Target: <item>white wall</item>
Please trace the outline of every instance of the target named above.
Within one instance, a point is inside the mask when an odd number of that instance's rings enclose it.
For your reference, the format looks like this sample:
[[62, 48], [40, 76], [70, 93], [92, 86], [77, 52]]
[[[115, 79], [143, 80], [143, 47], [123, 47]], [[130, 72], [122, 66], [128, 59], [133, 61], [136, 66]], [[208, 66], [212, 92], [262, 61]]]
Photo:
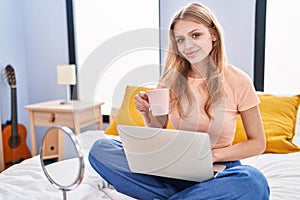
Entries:
[[[18, 122], [23, 124], [28, 127], [28, 113], [25, 112], [23, 108], [29, 102], [27, 70], [26, 56], [25, 54], [26, 50], [24, 32], [23, 3], [20, 1], [4, 0], [0, 0], [0, 25], [1, 29], [0, 34], [0, 68], [1, 72], [6, 66], [6, 65], [11, 64], [14, 69], [16, 77], [17, 91], [17, 99], [18, 107], [17, 105], [18, 115]], [[0, 76], [0, 112], [2, 123], [3, 123], [11, 119], [11, 93], [10, 86]], [[29, 142], [29, 137], [27, 137], [27, 141]]]
[[68, 64], [68, 43], [67, 32], [66, 9], [65, 0], [30, 0], [28, 1], [24, 1], [24, 11], [25, 31], [26, 51], [28, 83], [28, 88], [30, 89], [29, 102], [31, 103], [60, 98], [65, 99], [65, 87], [63, 86], [57, 85], [56, 74], [56, 66], [60, 64]]
[[[59, 64], [64, 64], [68, 63], [68, 54], [66, 16], [66, 9], [64, 0], [5, 0], [0, 0], [0, 25], [1, 29], [0, 34], [0, 69], [3, 69], [7, 64], [11, 64], [15, 69], [17, 77], [18, 119], [19, 118], [18, 122], [24, 124], [27, 130], [27, 144], [31, 149], [29, 122], [29, 115], [27, 110], [24, 110], [24, 106], [29, 104], [52, 99], [65, 99], [65, 87], [56, 85], [56, 66]], [[11, 118], [9, 105], [10, 101], [10, 91], [7, 84], [0, 79], [0, 90], [1, 94], [0, 98], [2, 123]], [[37, 134], [38, 148], [40, 145], [40, 140], [47, 128], [37, 127]]]
[[[30, 0], [23, 2], [24, 6], [24, 19], [26, 48], [27, 70], [28, 84], [29, 96], [28, 100], [29, 104], [56, 99], [65, 99], [65, 87], [57, 84], [56, 73], [56, 66], [60, 64], [68, 64], [68, 45], [67, 32], [66, 9], [65, 0]], [[36, 127], [38, 149], [39, 149], [43, 134], [44, 134], [48, 127]], [[29, 126], [27, 130], [29, 131]]]

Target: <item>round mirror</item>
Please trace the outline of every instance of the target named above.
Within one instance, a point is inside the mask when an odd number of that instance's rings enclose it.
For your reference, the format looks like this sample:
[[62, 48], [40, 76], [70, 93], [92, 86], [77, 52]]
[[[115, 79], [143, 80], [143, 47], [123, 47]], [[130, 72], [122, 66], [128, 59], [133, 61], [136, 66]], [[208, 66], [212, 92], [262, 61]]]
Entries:
[[41, 146], [40, 155], [40, 159], [43, 170], [45, 174], [48, 179], [54, 186], [63, 191], [63, 199], [66, 199], [66, 191], [72, 190], [80, 184], [83, 178], [84, 168], [84, 163], [79, 142], [73, 131], [69, 128], [64, 126], [56, 126], [48, 129], [46, 133], [44, 134]]

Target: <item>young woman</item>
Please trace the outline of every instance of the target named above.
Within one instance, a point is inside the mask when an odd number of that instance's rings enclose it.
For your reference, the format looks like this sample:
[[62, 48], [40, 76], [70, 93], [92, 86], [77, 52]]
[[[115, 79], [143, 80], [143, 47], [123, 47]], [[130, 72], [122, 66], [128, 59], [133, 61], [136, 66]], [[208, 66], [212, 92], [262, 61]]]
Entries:
[[[265, 148], [265, 141], [264, 132], [258, 105], [260, 103], [251, 80], [244, 72], [226, 62], [226, 57], [223, 37], [221, 27], [212, 12], [201, 4], [193, 3], [180, 10], [171, 23], [169, 33], [169, 45], [165, 65], [165, 69], [161, 77], [158, 88], [165, 87], [170, 89], [170, 115], [157, 117], [153, 116], [149, 107], [147, 93], [141, 92], [135, 98], [136, 108], [142, 113], [146, 126], [165, 128], [168, 121], [176, 129], [188, 130], [206, 132], [210, 135], [213, 159], [213, 163], [219, 163], [226, 165], [226, 169], [222, 171], [213, 179], [199, 183], [195, 182], [133, 173], [129, 170], [122, 144], [113, 140], [100, 140], [95, 143], [89, 155], [89, 159], [92, 165], [101, 176], [109, 182], [119, 191], [132, 197], [140, 199], [248, 199], [264, 200], [269, 198], [269, 189], [268, 184], [263, 174], [253, 167], [241, 165], [239, 160], [262, 153]], [[232, 146], [237, 118], [240, 113], [248, 140]]]

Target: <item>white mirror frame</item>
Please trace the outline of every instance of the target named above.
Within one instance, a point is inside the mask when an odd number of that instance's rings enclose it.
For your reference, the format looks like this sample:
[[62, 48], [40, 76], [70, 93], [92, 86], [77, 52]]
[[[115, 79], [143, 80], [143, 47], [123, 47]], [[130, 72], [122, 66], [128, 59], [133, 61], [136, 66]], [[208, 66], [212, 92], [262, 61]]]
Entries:
[[43, 137], [42, 144], [43, 146], [47, 133], [54, 129], [60, 130], [67, 134], [70, 138], [74, 144], [77, 155], [79, 159], [79, 171], [78, 175], [76, 179], [72, 184], [68, 185], [62, 185], [54, 180], [53, 179], [50, 175], [45, 167], [43, 160], [43, 149], [41, 146], [40, 153], [40, 160], [42, 168], [47, 178], [50, 182], [53, 185], [60, 190], [64, 191], [63, 192], [63, 199], [66, 199], [66, 191], [69, 191], [77, 187], [81, 182], [83, 178], [84, 170], [84, 160], [83, 155], [81, 151], [81, 147], [79, 142], [76, 136], [73, 131], [69, 128], [65, 126], [53, 126], [47, 130]]

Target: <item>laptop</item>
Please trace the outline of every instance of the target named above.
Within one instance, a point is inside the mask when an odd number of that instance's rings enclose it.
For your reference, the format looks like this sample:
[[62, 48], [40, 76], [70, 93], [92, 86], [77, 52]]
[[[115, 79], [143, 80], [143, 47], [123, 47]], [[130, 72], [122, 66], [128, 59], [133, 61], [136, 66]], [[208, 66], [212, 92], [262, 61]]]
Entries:
[[212, 159], [209, 135], [206, 133], [177, 130], [164, 129], [138, 126], [118, 125], [117, 127], [124, 149], [127, 160], [131, 171], [137, 173], [147, 174], [192, 181], [201, 182], [213, 178], [215, 174]]

